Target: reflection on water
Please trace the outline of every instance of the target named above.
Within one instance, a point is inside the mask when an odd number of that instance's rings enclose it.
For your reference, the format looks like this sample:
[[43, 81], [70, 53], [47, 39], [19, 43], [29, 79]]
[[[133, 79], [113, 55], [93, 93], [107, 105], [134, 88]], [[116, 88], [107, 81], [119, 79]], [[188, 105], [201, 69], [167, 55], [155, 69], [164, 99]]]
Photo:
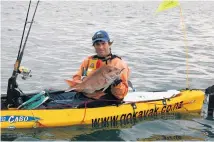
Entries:
[[203, 141], [206, 139], [204, 138], [196, 137], [188, 136], [172, 135], [155, 135], [149, 138], [140, 138], [136, 140], [139, 141], [189, 141], [187, 140], [192, 141]]

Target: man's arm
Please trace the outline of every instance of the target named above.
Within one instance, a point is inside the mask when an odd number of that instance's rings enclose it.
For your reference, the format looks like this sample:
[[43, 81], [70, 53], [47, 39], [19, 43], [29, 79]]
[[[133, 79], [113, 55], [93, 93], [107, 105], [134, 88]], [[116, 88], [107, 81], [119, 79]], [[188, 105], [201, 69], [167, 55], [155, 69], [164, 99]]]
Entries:
[[119, 99], [122, 99], [127, 95], [128, 91], [128, 83], [129, 73], [129, 69], [127, 65], [124, 61], [120, 60], [115, 60], [115, 62], [118, 62], [114, 65], [117, 67], [122, 68], [120, 69], [124, 68], [124, 70], [123, 70], [119, 80], [115, 81], [113, 85], [111, 87], [111, 91], [114, 96]]

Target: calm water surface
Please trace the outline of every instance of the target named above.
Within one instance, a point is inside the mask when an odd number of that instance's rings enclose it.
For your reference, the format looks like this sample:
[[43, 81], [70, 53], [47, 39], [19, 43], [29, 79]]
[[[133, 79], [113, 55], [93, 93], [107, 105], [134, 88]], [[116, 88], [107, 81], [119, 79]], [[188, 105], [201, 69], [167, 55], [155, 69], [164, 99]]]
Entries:
[[[91, 38], [94, 32], [101, 29], [108, 31], [111, 38], [115, 42], [112, 46], [112, 52], [122, 57], [128, 64], [131, 70], [131, 80], [138, 91], [166, 90], [171, 89], [181, 89], [186, 88], [186, 52], [180, 20], [179, 9], [175, 8], [155, 15], [155, 10], [160, 2], [91, 2], [48, 1], [41, 1], [39, 5], [27, 44], [22, 62], [22, 64], [32, 70], [32, 77], [25, 81], [18, 77], [18, 82], [21, 89], [25, 92], [40, 91], [46, 88], [52, 88], [61, 89], [68, 88], [63, 79], [70, 78], [76, 71], [83, 59], [87, 56], [94, 54], [94, 50], [91, 44]], [[39, 129], [8, 131], [2, 131], [2, 140], [93, 140], [190, 140], [214, 140], [214, 121], [202, 119], [199, 115], [177, 117], [168, 120], [162, 119], [148, 121], [144, 121], [125, 127], [117, 128], [93, 129], [89, 126], [78, 126], [62, 128], [46, 129]], [[189, 82], [191, 88], [203, 89], [214, 84], [214, 23], [214, 2], [210, 1], [196, 1], [194, 2], [181, 2], [187, 34], [188, 48]], [[11, 76], [13, 67], [17, 54], [26, 14], [28, 3], [27, 1], [2, 1], [1, 7], [1, 90], [3, 94], [7, 91], [7, 80]], [[37, 3], [33, 2], [32, 8]]]

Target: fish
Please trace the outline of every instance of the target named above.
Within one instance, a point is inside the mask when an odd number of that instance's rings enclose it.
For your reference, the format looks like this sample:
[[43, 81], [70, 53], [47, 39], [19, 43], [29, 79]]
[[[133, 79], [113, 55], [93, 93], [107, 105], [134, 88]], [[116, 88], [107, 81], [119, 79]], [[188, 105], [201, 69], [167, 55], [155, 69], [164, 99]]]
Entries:
[[70, 87], [67, 91], [68, 92], [74, 90], [78, 92], [82, 92], [90, 94], [95, 92], [95, 91], [103, 89], [104, 92], [114, 81], [115, 80], [120, 78], [120, 75], [124, 69], [123, 67], [122, 69], [112, 66], [108, 65], [104, 65], [95, 71], [90, 75], [85, 77], [82, 82], [76, 82], [72, 80], [66, 80]]

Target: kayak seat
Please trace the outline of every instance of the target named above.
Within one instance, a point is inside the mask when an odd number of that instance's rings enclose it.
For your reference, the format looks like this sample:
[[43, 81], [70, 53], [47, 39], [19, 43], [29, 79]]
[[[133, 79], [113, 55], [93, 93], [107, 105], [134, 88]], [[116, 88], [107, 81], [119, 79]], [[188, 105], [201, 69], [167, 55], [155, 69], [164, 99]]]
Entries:
[[25, 109], [29, 110], [34, 109], [38, 107], [42, 104], [49, 99], [49, 93], [46, 91], [41, 91], [41, 92], [35, 95], [31, 98], [25, 102], [20, 105], [17, 109]]

